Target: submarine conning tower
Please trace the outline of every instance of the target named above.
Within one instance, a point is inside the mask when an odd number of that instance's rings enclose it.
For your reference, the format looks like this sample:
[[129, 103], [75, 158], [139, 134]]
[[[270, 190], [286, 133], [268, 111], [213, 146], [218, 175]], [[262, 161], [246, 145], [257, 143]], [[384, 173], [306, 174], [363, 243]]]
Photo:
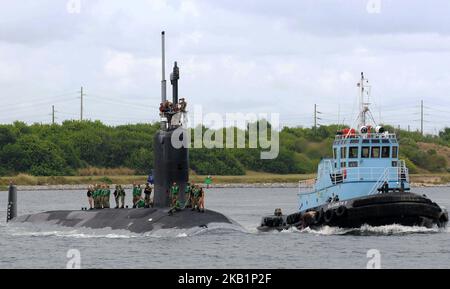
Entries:
[[160, 115], [161, 119], [160, 124], [160, 130], [154, 135], [154, 168], [153, 172], [154, 180], [154, 207], [170, 207], [170, 189], [174, 181], [180, 188], [178, 196], [181, 203], [185, 202], [184, 192], [189, 179], [189, 158], [187, 145], [180, 146], [180, 143], [184, 143], [188, 140], [183, 137], [187, 134], [184, 122], [186, 113], [186, 103], [184, 99], [178, 99], [178, 82], [180, 78], [179, 68], [177, 62], [175, 62], [170, 78], [172, 89], [172, 102], [167, 100], [166, 93], [165, 66], [165, 33], [162, 31], [162, 71], [161, 94]]

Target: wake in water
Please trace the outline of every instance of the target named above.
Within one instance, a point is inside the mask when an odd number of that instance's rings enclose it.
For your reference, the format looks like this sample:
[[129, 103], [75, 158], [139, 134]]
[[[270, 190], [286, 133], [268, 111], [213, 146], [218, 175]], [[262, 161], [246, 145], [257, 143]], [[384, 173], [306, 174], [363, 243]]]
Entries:
[[245, 232], [245, 229], [238, 225], [234, 224], [212, 223], [207, 226], [209, 227], [197, 227], [186, 229], [161, 229], [141, 234], [137, 233], [133, 233], [125, 230], [113, 230], [109, 228], [98, 229], [82, 228], [73, 229], [55, 225], [41, 224], [37, 225], [27, 223], [19, 224], [14, 224], [1, 226], [1, 230], [12, 236], [48, 237], [57, 237], [83, 239], [94, 238], [120, 239], [139, 238], [180, 238], [189, 237], [202, 234], [221, 234], [233, 232]]
[[236, 224], [216, 223], [211, 223], [206, 227], [197, 227], [186, 229], [161, 229], [145, 233], [144, 236], [149, 237], [160, 238], [189, 237], [204, 234], [227, 234], [235, 232], [241, 232], [246, 233], [245, 229], [240, 226]]
[[316, 229], [307, 228], [302, 230], [298, 231], [302, 233], [309, 233], [321, 235], [344, 235], [367, 236], [382, 236], [416, 234], [446, 233], [450, 233], [450, 228], [440, 228], [436, 227], [430, 228], [415, 226], [405, 226], [394, 224], [390, 225], [380, 226], [372, 227], [374, 226], [365, 225], [359, 228], [344, 228], [324, 226]]

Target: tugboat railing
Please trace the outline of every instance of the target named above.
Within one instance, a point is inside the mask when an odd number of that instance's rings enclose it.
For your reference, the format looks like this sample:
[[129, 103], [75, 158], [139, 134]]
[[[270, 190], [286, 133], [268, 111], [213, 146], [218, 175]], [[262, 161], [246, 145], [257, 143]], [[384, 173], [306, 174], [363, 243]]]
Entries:
[[[319, 169], [318, 179], [330, 177], [331, 179], [328, 185], [320, 181], [320, 187], [318, 187], [319, 182], [316, 180], [299, 181], [298, 186], [298, 195], [304, 195], [315, 193], [323, 189], [327, 186], [332, 186], [340, 184], [360, 182], [375, 182], [374, 187], [368, 192], [372, 195], [374, 188], [377, 190], [379, 185], [385, 182], [395, 182], [399, 184], [403, 182], [409, 183], [409, 179], [408, 170], [403, 161], [400, 161], [398, 166], [394, 167], [367, 167], [343, 168], [339, 170], [332, 169], [326, 164]], [[342, 179], [338, 182], [332, 181], [337, 179], [337, 175]]]
[[378, 180], [374, 185], [371, 190], [368, 194], [368, 195], [372, 195], [378, 192], [378, 190], [384, 183], [385, 182], [389, 181], [389, 173], [388, 169], [390, 168], [386, 168], [385, 170]]
[[360, 134], [352, 133], [354, 134], [337, 135], [335, 136], [335, 140], [355, 139], [396, 139], [396, 134], [394, 133], [372, 133]]

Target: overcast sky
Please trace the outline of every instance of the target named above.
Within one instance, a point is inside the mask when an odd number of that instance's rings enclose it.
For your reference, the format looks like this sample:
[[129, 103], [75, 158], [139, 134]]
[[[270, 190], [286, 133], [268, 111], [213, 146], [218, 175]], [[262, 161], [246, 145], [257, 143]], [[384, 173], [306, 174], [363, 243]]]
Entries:
[[160, 31], [167, 31], [167, 71], [176, 59], [181, 69], [180, 95], [187, 98], [190, 105], [203, 104], [203, 112], [281, 112], [281, 125], [312, 126], [313, 108], [317, 103], [323, 124], [342, 122], [351, 123], [355, 114], [357, 95], [356, 84], [362, 70], [372, 85], [373, 115], [381, 121], [414, 129], [419, 127], [420, 99], [425, 103], [425, 129], [432, 134], [450, 123], [450, 1], [393, 0], [287, 1], [251, 0], [180, 0], [176, 1], [152, 0], [80, 0], [81, 7], [67, 5], [70, 0], [0, 0], [0, 123], [7, 123], [18, 119], [28, 122], [51, 122], [51, 105], [55, 104], [57, 121], [79, 117], [79, 91], [82, 84], [85, 89], [85, 117], [104, 121], [110, 124], [156, 121], [160, 95]]

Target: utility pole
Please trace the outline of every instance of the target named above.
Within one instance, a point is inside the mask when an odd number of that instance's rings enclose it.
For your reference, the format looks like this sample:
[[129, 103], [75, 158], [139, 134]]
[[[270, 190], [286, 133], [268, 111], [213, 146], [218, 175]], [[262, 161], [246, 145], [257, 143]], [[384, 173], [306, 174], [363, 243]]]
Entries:
[[314, 104], [314, 130], [316, 133], [317, 125], [317, 104]]
[[421, 100], [421, 134], [423, 137], [423, 127], [424, 119], [423, 104], [423, 100]]
[[84, 110], [83, 103], [83, 98], [85, 95], [83, 91], [83, 87], [81, 87], [80, 96], [81, 101], [80, 106], [80, 121], [83, 121], [83, 108]]
[[314, 132], [316, 132], [318, 125], [321, 125], [318, 122], [318, 120], [322, 120], [320, 119], [322, 118], [318, 117], [318, 114], [321, 114], [321, 112], [317, 110], [317, 104], [314, 104]]
[[55, 108], [53, 104], [52, 106], [52, 123], [54, 126], [55, 122]]

